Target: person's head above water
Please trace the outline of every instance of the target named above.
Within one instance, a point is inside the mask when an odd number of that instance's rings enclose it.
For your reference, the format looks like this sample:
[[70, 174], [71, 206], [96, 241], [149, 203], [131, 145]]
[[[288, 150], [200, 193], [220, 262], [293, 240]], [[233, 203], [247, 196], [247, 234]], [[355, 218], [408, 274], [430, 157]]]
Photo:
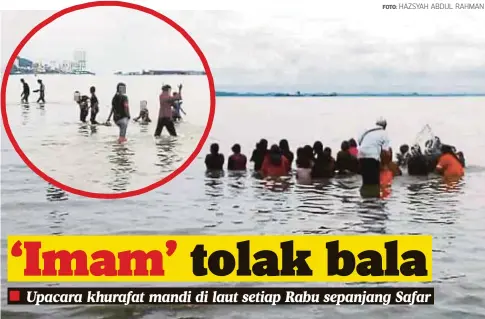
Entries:
[[215, 155], [219, 153], [219, 145], [217, 143], [213, 143], [212, 145], [211, 143], [210, 150], [211, 154]]
[[265, 139], [261, 139], [259, 143], [258, 144], [258, 149], [262, 151], [266, 151], [268, 147], [268, 141]]
[[286, 139], [282, 139], [281, 141], [280, 139], [279, 145], [279, 149], [280, 147], [281, 151], [285, 152], [289, 152], [290, 150], [288, 141]]
[[126, 92], [126, 84], [121, 82], [119, 83], [118, 83], [116, 88], [116, 92], [120, 94], [125, 94]]
[[96, 90], [94, 86], [91, 86], [90, 89], [90, 93], [93, 93], [91, 94], [95, 93], [95, 89]]
[[377, 119], [375, 124], [377, 125], [375, 126], [379, 126], [383, 128], [384, 129], [386, 129], [387, 125], [387, 120], [382, 117], [381, 117]]
[[399, 148], [401, 154], [406, 154], [409, 150], [409, 146], [406, 144], [404, 144], [400, 146], [400, 150]]
[[25, 82], [23, 78], [21, 78], [20, 81], [22, 83], [24, 83]]
[[162, 91], [163, 93], [167, 93], [170, 94], [171, 92], [171, 86], [167, 84], [168, 85], [163, 85], [162, 87]]
[[174, 97], [178, 95], [178, 92], [173, 92], [172, 94]]
[[40, 84], [43, 82], [41, 81], [43, 80], [39, 79], [36, 81]]
[[320, 141], [316, 141], [313, 146], [313, 152], [316, 154], [321, 154], [319, 153], [323, 152], [323, 145]]
[[330, 147], [325, 147], [325, 149], [323, 151], [323, 155], [328, 156], [326, 157], [330, 157], [332, 153], [332, 151]]
[[231, 149], [235, 154], [240, 154], [241, 152], [241, 146], [238, 144], [234, 144]]
[[443, 144], [440, 149], [443, 154], [455, 154], [453, 148], [449, 145]]
[[350, 143], [347, 141], [343, 141], [341, 144], [341, 150], [345, 152], [346, 151], [348, 151], [350, 147]]
[[355, 148], [357, 147], [357, 143], [355, 139], [353, 138], [352, 137], [349, 141], [349, 146], [351, 147], [355, 147]]

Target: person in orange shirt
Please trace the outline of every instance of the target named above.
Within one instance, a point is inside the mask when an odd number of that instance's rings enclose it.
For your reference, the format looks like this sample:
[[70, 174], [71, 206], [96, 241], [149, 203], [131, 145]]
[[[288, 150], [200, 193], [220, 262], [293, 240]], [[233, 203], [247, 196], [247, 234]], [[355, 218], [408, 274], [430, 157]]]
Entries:
[[392, 173], [393, 177], [402, 175], [402, 172], [397, 163], [393, 162], [392, 159], [393, 155], [392, 148], [391, 149], [390, 147], [388, 152], [381, 152], [381, 171], [384, 169], [389, 169]]
[[266, 155], [262, 165], [261, 172], [264, 177], [279, 177], [283, 176], [288, 175], [289, 171], [289, 162], [287, 158], [283, 156], [279, 147], [275, 144], [276, 145], [272, 145], [267, 155]]
[[461, 178], [464, 174], [464, 169], [463, 165], [460, 160], [457, 156], [453, 151], [452, 147], [448, 145], [441, 145], [441, 152], [442, 154], [439, 159], [435, 170], [446, 178]]

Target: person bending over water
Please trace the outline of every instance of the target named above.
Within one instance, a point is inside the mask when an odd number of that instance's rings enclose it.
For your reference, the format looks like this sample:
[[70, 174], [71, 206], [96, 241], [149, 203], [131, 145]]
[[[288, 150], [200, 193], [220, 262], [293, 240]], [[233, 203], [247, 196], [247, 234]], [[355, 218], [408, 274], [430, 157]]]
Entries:
[[20, 80], [23, 86], [23, 90], [21, 94], [21, 103], [26, 103], [30, 102], [28, 100], [30, 93], [30, 88], [28, 84], [23, 80], [25, 79], [22, 79]]
[[268, 141], [265, 139], [261, 139], [259, 143], [256, 144], [256, 147], [254, 151], [253, 149], [252, 155], [250, 159], [251, 162], [254, 162], [254, 170], [255, 172], [259, 172], [261, 170], [263, 162], [267, 154], [268, 150], [267, 151], [268, 145]]
[[91, 115], [90, 118], [91, 124], [100, 124], [96, 121], [96, 117], [99, 112], [99, 103], [97, 97], [95, 93], [96, 90], [94, 86], [92, 86], [91, 85], [90, 90], [91, 95], [90, 100]]
[[219, 146], [217, 143], [213, 143], [210, 147], [210, 154], [207, 154], [205, 160], [206, 169], [209, 170], [223, 170], [224, 160], [224, 155], [220, 153], [219, 152]]
[[228, 170], [232, 170], [239, 171], [246, 170], [247, 159], [245, 155], [241, 153], [241, 148], [239, 144], [234, 144], [232, 147], [233, 154], [228, 158]]
[[279, 143], [279, 147], [281, 151], [283, 156], [285, 156], [288, 161], [289, 165], [289, 171], [291, 171], [292, 164], [294, 160], [294, 155], [290, 150], [289, 144], [287, 140], [286, 139], [282, 139]]
[[147, 124], [151, 122], [151, 120], [149, 116], [149, 111], [147, 107], [147, 103], [146, 101], [142, 101], [140, 107], [140, 111], [139, 116], [134, 119], [135, 122], [138, 122], [141, 118], [141, 123], [143, 124]]
[[341, 150], [337, 153], [336, 164], [336, 169], [339, 175], [343, 175], [353, 173], [358, 173], [358, 166], [359, 164], [357, 158], [350, 153], [350, 143], [347, 141], [343, 141], [341, 145]]
[[159, 97], [160, 105], [158, 121], [156, 129], [154, 135], [154, 136], [159, 138], [165, 126], [171, 136], [177, 136], [177, 135], [172, 117], [172, 106], [174, 102], [182, 99], [182, 84], [180, 84], [178, 88], [179, 88], [179, 94], [175, 97], [171, 95], [171, 85], [164, 85], [162, 88], [162, 92]]
[[357, 157], [358, 155], [358, 150], [357, 143], [355, 139], [351, 138], [349, 141], [349, 152], [352, 156]]
[[286, 157], [282, 155], [281, 151], [276, 143], [275, 145], [272, 145], [264, 160], [261, 168], [261, 172], [264, 177], [279, 177], [288, 175], [288, 169], [289, 163]]
[[126, 85], [123, 83], [118, 83], [115, 94], [112, 100], [112, 108], [106, 123], [109, 123], [112, 115], [116, 125], [119, 127], [119, 137], [118, 142], [121, 143], [127, 141], [126, 137], [127, 127], [129, 122], [130, 116], [128, 98], [126, 95]]
[[330, 178], [335, 176], [335, 161], [332, 155], [332, 150], [328, 147], [322, 150], [319, 146], [317, 149], [317, 156], [312, 171], [312, 178]]
[[89, 103], [89, 97], [85, 95], [81, 95], [79, 91], [75, 91], [74, 94], [74, 99], [79, 106], [80, 110], [80, 114], [79, 118], [82, 123], [86, 123], [86, 119], [88, 115], [89, 111], [89, 106], [88, 101]]
[[429, 166], [430, 166], [429, 162], [426, 156], [422, 153], [420, 145], [415, 145], [410, 148], [409, 155], [407, 162], [407, 166], [408, 174], [412, 176], [427, 176], [430, 172]]
[[42, 81], [43, 80], [39, 79], [37, 81], [39, 85], [39, 89], [32, 91], [35, 93], [39, 92], [39, 97], [37, 101], [37, 103], [45, 103], [45, 86]]
[[440, 174], [444, 176], [445, 179], [457, 179], [461, 178], [464, 174], [464, 168], [459, 157], [455, 153], [452, 147], [448, 145], [441, 145], [441, 155], [439, 158], [438, 163], [436, 167], [436, 171]]

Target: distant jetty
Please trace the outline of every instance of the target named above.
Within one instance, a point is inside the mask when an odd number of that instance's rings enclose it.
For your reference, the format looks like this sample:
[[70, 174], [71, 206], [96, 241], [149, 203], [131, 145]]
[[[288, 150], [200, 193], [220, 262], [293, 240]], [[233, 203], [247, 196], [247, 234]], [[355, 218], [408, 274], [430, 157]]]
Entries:
[[221, 97], [338, 97], [336, 96], [343, 97], [452, 97], [475, 96], [485, 96], [485, 93], [415, 93], [417, 92], [409, 93], [334, 93], [303, 93], [299, 92], [293, 93], [287, 93], [273, 92], [263, 93], [243, 92], [245, 93], [238, 92], [216, 91], [216, 96]]
[[142, 70], [144, 71], [132, 72], [123, 72], [119, 71], [114, 73], [115, 75], [132, 76], [154, 75], [202, 75], [206, 75], [206, 72], [202, 71], [196, 71], [176, 70]]

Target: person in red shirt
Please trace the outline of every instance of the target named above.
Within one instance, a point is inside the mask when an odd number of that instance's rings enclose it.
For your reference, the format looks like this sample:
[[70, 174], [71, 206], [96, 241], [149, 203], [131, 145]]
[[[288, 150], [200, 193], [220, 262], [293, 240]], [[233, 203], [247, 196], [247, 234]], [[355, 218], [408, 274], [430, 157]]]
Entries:
[[442, 145], [441, 150], [442, 154], [439, 159], [436, 167], [436, 171], [447, 179], [457, 179], [461, 178], [464, 174], [464, 168], [462, 163], [455, 153], [454, 153], [452, 148], [448, 145]]
[[162, 88], [162, 92], [159, 97], [160, 106], [157, 126], [154, 135], [156, 137], [160, 137], [161, 134], [164, 127], [166, 127], [168, 131], [171, 136], [177, 136], [177, 135], [172, 117], [172, 106], [174, 102], [182, 100], [182, 84], [180, 84], [178, 88], [179, 88], [179, 93], [175, 96], [171, 95], [171, 85], [164, 85]]
[[228, 159], [228, 170], [246, 170], [247, 159], [245, 155], [241, 153], [241, 148], [239, 144], [234, 144], [232, 148], [233, 153]]
[[356, 140], [352, 138], [348, 141], [349, 143], [349, 147], [350, 145], [349, 152], [352, 156], [357, 157], [358, 153], [358, 149]]
[[262, 165], [261, 172], [264, 177], [279, 177], [288, 175], [289, 169], [289, 162], [287, 158], [281, 154], [281, 150], [279, 149], [278, 145], [274, 144], [270, 149], [264, 160]]

